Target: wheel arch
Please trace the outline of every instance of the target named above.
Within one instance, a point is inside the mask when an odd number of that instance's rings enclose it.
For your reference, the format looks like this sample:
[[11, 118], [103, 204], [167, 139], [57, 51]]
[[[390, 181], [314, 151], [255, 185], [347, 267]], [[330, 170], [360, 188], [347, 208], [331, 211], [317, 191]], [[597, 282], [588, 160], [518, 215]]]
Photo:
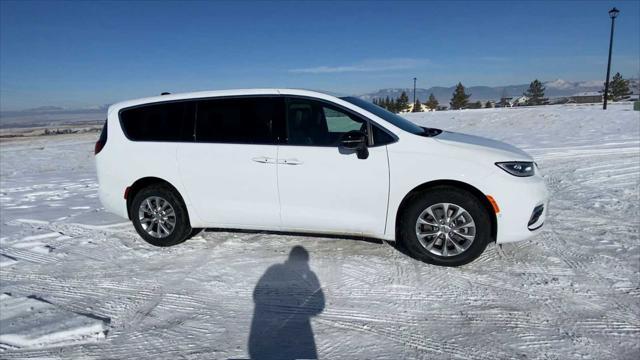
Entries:
[[430, 181], [417, 186], [407, 193], [401, 201], [396, 213], [395, 224], [396, 239], [399, 239], [400, 222], [404, 211], [414, 196], [424, 191], [437, 187], [450, 187], [464, 190], [469, 192], [475, 196], [485, 209], [489, 215], [491, 223], [491, 240], [495, 242], [497, 235], [497, 218], [493, 206], [487, 197], [488, 196], [475, 187], [467, 183], [461, 181], [445, 179]]
[[126, 193], [126, 199], [127, 215], [131, 221], [131, 205], [133, 200], [138, 192], [145, 188], [149, 186], [158, 184], [162, 184], [166, 185], [172, 189], [178, 197], [184, 206], [187, 213], [187, 218], [189, 219], [188, 209], [186, 205], [185, 201], [182, 195], [178, 189], [172, 184], [169, 181], [156, 177], [149, 176], [151, 177], [144, 177], [137, 180], [131, 185], [127, 188]]

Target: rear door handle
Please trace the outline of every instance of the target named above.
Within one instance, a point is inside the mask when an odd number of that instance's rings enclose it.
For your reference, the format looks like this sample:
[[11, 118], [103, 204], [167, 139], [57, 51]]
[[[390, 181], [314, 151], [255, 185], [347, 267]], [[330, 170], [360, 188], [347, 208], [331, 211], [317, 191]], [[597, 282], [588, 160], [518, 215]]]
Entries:
[[259, 163], [276, 163], [275, 159], [274, 158], [266, 157], [253, 157], [252, 160]]
[[279, 163], [289, 165], [298, 165], [303, 164], [303, 162], [299, 160], [294, 158], [289, 158], [291, 159], [284, 159], [279, 161]]

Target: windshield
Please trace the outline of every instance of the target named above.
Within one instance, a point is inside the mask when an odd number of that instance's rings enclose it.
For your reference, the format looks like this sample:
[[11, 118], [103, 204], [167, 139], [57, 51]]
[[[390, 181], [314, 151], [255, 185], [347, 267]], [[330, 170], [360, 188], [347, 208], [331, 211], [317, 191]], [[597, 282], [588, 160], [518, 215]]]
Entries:
[[340, 99], [344, 100], [368, 111], [401, 129], [416, 135], [425, 135], [425, 129], [396, 114], [392, 113], [381, 107], [369, 102], [356, 97], [341, 97]]

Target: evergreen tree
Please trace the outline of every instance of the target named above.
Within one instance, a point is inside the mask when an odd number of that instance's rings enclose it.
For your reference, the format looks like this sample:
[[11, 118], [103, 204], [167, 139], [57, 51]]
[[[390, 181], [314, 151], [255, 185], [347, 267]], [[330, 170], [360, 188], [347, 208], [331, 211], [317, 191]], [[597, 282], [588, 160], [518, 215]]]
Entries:
[[490, 102], [492, 101], [487, 101], [485, 104], [485, 108], [492, 108], [493, 106], [494, 105]]
[[545, 88], [539, 80], [535, 79], [530, 85], [527, 91], [522, 95], [528, 97], [527, 105], [541, 105], [547, 102], [548, 98], [544, 98], [544, 94]]
[[422, 105], [419, 99], [416, 99], [416, 103], [415, 101], [412, 111], [413, 112], [422, 112]]
[[471, 94], [466, 94], [464, 86], [459, 82], [456, 86], [455, 90], [452, 96], [450, 103], [451, 109], [463, 109], [468, 105], [468, 101]]
[[389, 100], [389, 103], [387, 109], [388, 110], [395, 113], [397, 112], [397, 100], [394, 98], [393, 98]]
[[432, 92], [429, 97], [427, 102], [425, 104], [427, 107], [428, 108], [432, 110], [436, 110], [439, 104]]
[[632, 93], [629, 89], [629, 81], [623, 79], [622, 75], [619, 72], [614, 75], [612, 80], [610, 81], [609, 88], [609, 95], [608, 99], [615, 101], [625, 100]]
[[409, 99], [405, 91], [403, 91], [397, 101], [397, 107], [396, 112], [398, 112], [405, 111], [408, 107], [409, 106], [408, 103]]

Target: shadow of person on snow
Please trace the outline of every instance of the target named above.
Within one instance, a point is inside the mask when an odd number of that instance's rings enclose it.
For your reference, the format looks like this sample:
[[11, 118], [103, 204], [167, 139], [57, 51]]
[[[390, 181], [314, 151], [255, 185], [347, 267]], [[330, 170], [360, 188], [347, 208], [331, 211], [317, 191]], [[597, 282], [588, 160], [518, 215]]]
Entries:
[[270, 266], [257, 283], [253, 293], [255, 306], [248, 343], [249, 356], [253, 359], [311, 359], [318, 358], [310, 318], [322, 312], [325, 304], [324, 295], [318, 279], [315, 274], [309, 267], [309, 254], [303, 246], [296, 246], [291, 249], [288, 259], [283, 263]]

